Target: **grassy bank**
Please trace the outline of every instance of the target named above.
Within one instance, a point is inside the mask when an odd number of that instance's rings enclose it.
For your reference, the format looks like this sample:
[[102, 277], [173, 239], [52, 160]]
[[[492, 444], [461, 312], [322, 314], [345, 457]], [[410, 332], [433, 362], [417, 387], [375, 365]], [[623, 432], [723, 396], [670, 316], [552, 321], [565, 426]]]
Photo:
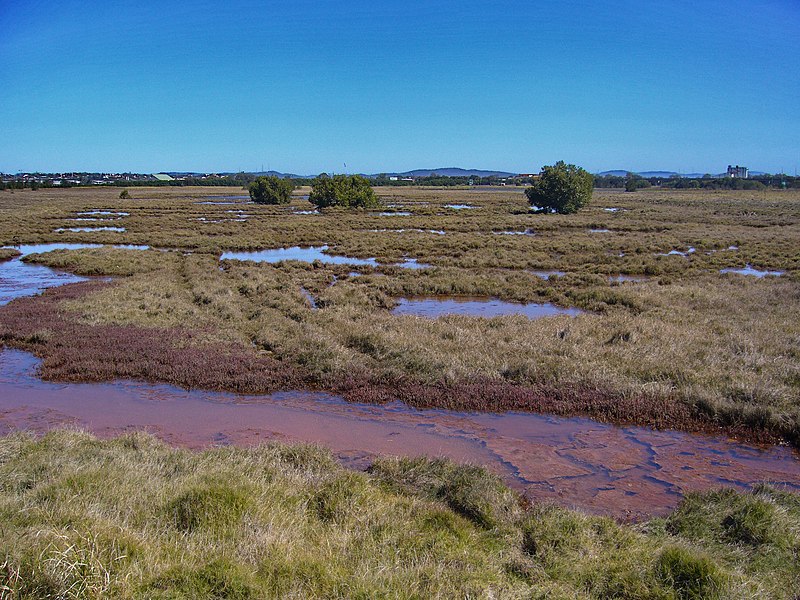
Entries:
[[102, 441], [80, 432], [56, 431], [38, 439], [19, 434], [0, 439], [0, 597], [5, 598], [336, 598], [790, 598], [800, 583], [797, 554], [800, 549], [800, 501], [797, 496], [764, 486], [746, 495], [730, 491], [688, 496], [670, 517], [630, 526], [550, 506], [523, 506], [515, 494], [482, 469], [440, 461], [379, 459], [367, 473], [350, 472], [338, 466], [329, 453], [315, 447], [272, 445], [249, 449], [220, 448], [197, 453], [170, 448], [143, 433]]
[[19, 251], [12, 248], [0, 248], [0, 262], [12, 259], [20, 255]]

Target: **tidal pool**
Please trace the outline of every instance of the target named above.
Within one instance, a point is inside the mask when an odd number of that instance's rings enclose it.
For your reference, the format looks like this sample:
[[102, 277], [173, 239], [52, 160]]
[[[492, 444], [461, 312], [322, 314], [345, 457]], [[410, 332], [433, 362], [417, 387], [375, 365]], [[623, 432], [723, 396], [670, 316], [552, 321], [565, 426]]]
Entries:
[[97, 227], [84, 227], [62, 228], [58, 228], [53, 231], [57, 233], [70, 232], [94, 232], [103, 231], [120, 232], [124, 232], [127, 230], [123, 227], [103, 226]]
[[493, 234], [498, 235], [535, 235], [535, 231], [529, 228], [528, 229], [522, 230], [496, 231], [492, 231]]
[[447, 233], [443, 230], [435, 230], [431, 229], [427, 230], [415, 228], [407, 229], [403, 228], [393, 229], [387, 229], [373, 229], [368, 231], [375, 233], [404, 233], [408, 232], [417, 233], [429, 233], [437, 235], [444, 235]]
[[681, 256], [685, 257], [696, 252], [696, 248], [690, 246], [686, 251], [682, 251], [674, 249], [666, 253], [657, 253], [656, 256]]
[[362, 259], [338, 255], [332, 255], [325, 252], [330, 246], [324, 245], [322, 246], [296, 247], [269, 249], [254, 251], [227, 251], [222, 253], [220, 260], [234, 260], [275, 263], [288, 260], [294, 260], [308, 262], [318, 261], [327, 264], [363, 265], [376, 267], [387, 266], [393, 266], [412, 269], [421, 269], [430, 267], [431, 265], [420, 263], [415, 258], [406, 258], [400, 263], [382, 265], [374, 258]]
[[328, 264], [343, 264], [366, 265], [378, 267], [379, 263], [374, 258], [362, 259], [333, 255], [325, 253], [329, 246], [324, 245], [317, 247], [313, 246], [305, 247], [293, 246], [295, 247], [269, 249], [253, 251], [228, 251], [222, 253], [221, 260], [234, 260], [275, 263], [288, 260], [311, 262], [317, 261]]
[[561, 277], [565, 276], [567, 273], [559, 270], [528, 270], [527, 272], [532, 274], [542, 279], [546, 280], [554, 276]]
[[593, 228], [588, 230], [591, 233], [609, 233], [612, 231], [606, 228]]
[[398, 299], [398, 305], [392, 310], [392, 314], [405, 315], [411, 315], [428, 318], [436, 318], [446, 315], [462, 315], [489, 318], [510, 315], [522, 315], [532, 319], [560, 315], [576, 316], [584, 311], [574, 308], [563, 308], [547, 303], [533, 303], [523, 304], [508, 302], [492, 298], [480, 297], [439, 296], [437, 297], [411, 297]]
[[[56, 250], [75, 250], [101, 248], [105, 246], [98, 244], [66, 243], [45, 243], [16, 246], [21, 255], [9, 260], [0, 262], [0, 306], [4, 305], [16, 298], [38, 294], [48, 288], [87, 280], [87, 278], [60, 271], [55, 270], [45, 266], [25, 263], [21, 259], [28, 255], [36, 253], [44, 253]], [[113, 245], [114, 248], [130, 250], [147, 250], [150, 246], [130, 245]]]
[[725, 268], [720, 270], [720, 273], [731, 273], [748, 276], [753, 276], [760, 278], [771, 276], [779, 277], [786, 273], [783, 271], [776, 271], [760, 270], [753, 268], [749, 263], [743, 268]]
[[618, 283], [631, 282], [642, 282], [647, 281], [647, 277], [642, 276], [638, 276], [619, 274], [620, 275], [609, 276], [609, 281]]
[[243, 201], [223, 200], [219, 201], [201, 201], [195, 202], [195, 204], [202, 205], [233, 205], [238, 204], [247, 203]]
[[80, 216], [87, 215], [115, 216], [121, 217], [125, 216], [129, 216], [130, 212], [116, 211], [102, 210], [96, 209], [98, 210], [92, 210], [75, 213]]
[[28, 353], [8, 349], [0, 351], [0, 435], [25, 429], [39, 434], [57, 427], [80, 427], [104, 438], [136, 430], [146, 430], [173, 445], [199, 449], [219, 445], [250, 446], [271, 441], [317, 443], [330, 449], [347, 466], [364, 469], [378, 455], [445, 457], [488, 467], [533, 501], [553, 501], [566, 506], [629, 519], [663, 514], [675, 507], [684, 492], [725, 486], [743, 489], [766, 480], [800, 491], [800, 462], [792, 450], [782, 447], [760, 448], [715, 437], [633, 427], [617, 427], [582, 418], [563, 418], [525, 413], [468, 413], [440, 410], [416, 410], [397, 402], [381, 405], [347, 403], [339, 397], [319, 392], [290, 391], [258, 396], [246, 396], [127, 381], [107, 383], [69, 383], [43, 382], [36, 373], [40, 361]]
[[479, 208], [478, 206], [463, 204], [448, 204], [444, 207], [456, 210], [474, 209]]

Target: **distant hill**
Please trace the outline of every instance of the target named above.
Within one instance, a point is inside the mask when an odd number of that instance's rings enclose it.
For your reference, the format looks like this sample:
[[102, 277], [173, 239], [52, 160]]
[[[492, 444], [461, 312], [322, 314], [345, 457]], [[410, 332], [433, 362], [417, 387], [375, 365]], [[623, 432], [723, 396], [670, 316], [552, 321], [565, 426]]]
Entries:
[[426, 169], [419, 169], [405, 172], [387, 173], [390, 176], [415, 177], [427, 177], [435, 174], [440, 176], [455, 177], [511, 177], [516, 175], [516, 173], [476, 169], [465, 169], [454, 167], [446, 167], [448, 168]]
[[[692, 179], [695, 178], [702, 178], [708, 173], [681, 173], [670, 171], [646, 171], [635, 173], [643, 178], [664, 178], [679, 177]], [[629, 171], [625, 170], [610, 170], [596, 173], [599, 176], [614, 176], [625, 177]], [[714, 178], [726, 177], [725, 173], [716, 174], [710, 173], [709, 175]], [[750, 176], [757, 176], [764, 173], [750, 170]]]

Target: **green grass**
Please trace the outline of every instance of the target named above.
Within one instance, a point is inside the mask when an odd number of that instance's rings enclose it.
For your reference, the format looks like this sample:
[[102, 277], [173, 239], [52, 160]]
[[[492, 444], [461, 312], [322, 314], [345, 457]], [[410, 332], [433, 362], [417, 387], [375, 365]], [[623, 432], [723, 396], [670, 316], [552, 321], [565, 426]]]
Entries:
[[327, 451], [311, 446], [270, 445], [246, 449], [223, 448], [194, 452], [170, 448], [146, 434], [137, 433], [103, 441], [76, 431], [54, 431], [39, 439], [20, 434], [0, 438], [0, 592], [1, 598], [756, 598], [792, 598], [800, 578], [797, 554], [800, 549], [800, 501], [796, 495], [763, 486], [751, 493], [719, 492], [689, 496], [670, 517], [632, 526], [547, 505], [524, 506], [519, 497], [483, 469], [437, 460], [380, 458], [367, 474], [340, 468]]

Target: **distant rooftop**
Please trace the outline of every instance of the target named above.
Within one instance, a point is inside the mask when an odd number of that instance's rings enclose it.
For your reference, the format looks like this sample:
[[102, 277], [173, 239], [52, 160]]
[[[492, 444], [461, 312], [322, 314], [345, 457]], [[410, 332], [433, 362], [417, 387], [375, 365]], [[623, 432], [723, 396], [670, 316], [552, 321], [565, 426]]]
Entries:
[[156, 173], [158, 174], [153, 174], [153, 177], [160, 181], [172, 181], [175, 179], [169, 175], [162, 173]]

